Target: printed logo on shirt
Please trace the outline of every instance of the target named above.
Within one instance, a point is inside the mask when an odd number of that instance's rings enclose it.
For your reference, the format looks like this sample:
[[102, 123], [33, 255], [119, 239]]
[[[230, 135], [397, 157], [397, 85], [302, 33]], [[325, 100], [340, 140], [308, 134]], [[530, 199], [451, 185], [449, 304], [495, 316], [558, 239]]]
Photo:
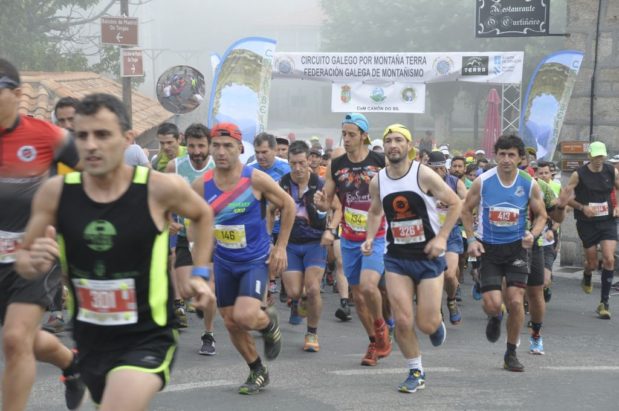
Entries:
[[18, 149], [17, 154], [18, 158], [22, 161], [25, 162], [29, 162], [33, 161], [36, 157], [37, 153], [35, 147], [29, 145], [27, 146], [23, 146]]
[[117, 232], [113, 224], [105, 220], [95, 220], [87, 225], [84, 231], [83, 237], [88, 247], [94, 251], [103, 252], [110, 250], [113, 246], [113, 240], [117, 233]]

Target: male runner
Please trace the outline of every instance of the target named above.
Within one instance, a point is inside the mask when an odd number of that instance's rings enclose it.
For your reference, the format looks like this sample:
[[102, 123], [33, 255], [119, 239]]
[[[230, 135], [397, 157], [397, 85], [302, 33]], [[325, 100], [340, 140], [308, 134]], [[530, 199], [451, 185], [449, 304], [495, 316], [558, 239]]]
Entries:
[[158, 127], [157, 134], [157, 138], [160, 145], [160, 152], [152, 158], [151, 162], [153, 169], [163, 172], [165, 169], [169, 161], [177, 157], [184, 156], [187, 152], [186, 147], [180, 145], [180, 134], [177, 126], [172, 123], [163, 123]]
[[384, 156], [368, 149], [370, 142], [368, 133], [369, 123], [364, 115], [357, 113], [348, 113], [342, 123], [342, 137], [346, 154], [333, 159], [327, 171], [324, 190], [316, 193], [315, 202], [319, 209], [326, 211], [331, 206], [333, 196], [337, 193], [341, 203], [344, 216], [340, 244], [345, 274], [352, 289], [357, 312], [370, 340], [369, 346], [361, 364], [369, 366], [377, 365], [378, 358], [389, 356], [392, 349], [388, 331], [382, 313], [382, 299], [378, 284], [384, 272], [384, 264], [382, 258], [384, 246], [384, 220], [373, 242], [373, 253], [365, 256], [361, 251], [361, 245], [366, 238], [367, 222], [367, 212], [371, 203], [369, 184], [372, 177], [386, 165]]
[[606, 146], [601, 142], [594, 142], [589, 145], [589, 156], [590, 162], [572, 173], [566, 188], [567, 193], [575, 192], [575, 198], [569, 201], [569, 205], [574, 208], [577, 230], [585, 251], [586, 262], [583, 274], [582, 287], [585, 293], [590, 294], [593, 288], [591, 280], [592, 272], [598, 268], [597, 246], [600, 245], [602, 254], [601, 299], [596, 311], [600, 319], [611, 319], [611, 314], [609, 308], [609, 297], [614, 271], [614, 254], [617, 241], [617, 224], [616, 219], [619, 215], [619, 206], [611, 200], [612, 192], [619, 190], [619, 173], [612, 165], [605, 162], [607, 157]]
[[[275, 310], [269, 310], [269, 315], [261, 309], [261, 303], [269, 277], [269, 271], [275, 274], [283, 272], [287, 266], [286, 248], [295, 216], [295, 205], [291, 197], [265, 173], [242, 164], [239, 158], [242, 151], [242, 134], [236, 125], [229, 123], [220, 123], [211, 130], [210, 152], [217, 166], [204, 174], [203, 181], [198, 180], [193, 183], [193, 187], [211, 206], [215, 214], [215, 232], [216, 244], [213, 258], [217, 303], [233, 344], [250, 367], [250, 373], [245, 383], [238, 388], [241, 394], [256, 394], [269, 383], [269, 371], [256, 351], [255, 342], [248, 331], [259, 330], [263, 335], [265, 357], [269, 360], [276, 359], [281, 349], [281, 334]], [[265, 204], [266, 200], [281, 211], [281, 229], [276, 243], [272, 246], [267, 232], [265, 218]]]
[[166, 269], [168, 245], [168, 213], [175, 212], [190, 218], [196, 227], [196, 245], [194, 276], [179, 279], [179, 285], [185, 297], [199, 296], [201, 307], [214, 297], [205, 281], [210, 275], [206, 266], [212, 245], [212, 211], [180, 178], [150, 171], [142, 166], [134, 168], [124, 164], [124, 150], [129, 145], [131, 127], [125, 106], [115, 97], [105, 94], [94, 94], [85, 97], [76, 111], [76, 144], [86, 172], [52, 178], [40, 188], [33, 201], [32, 214], [16, 264], [18, 272], [26, 278], [41, 278], [51, 268], [58, 256], [68, 277], [73, 304], [74, 337], [79, 354], [78, 368], [99, 410], [145, 410], [154, 396], [168, 381], [176, 345], [176, 335], [173, 329], [172, 292]]
[[[460, 323], [462, 318], [459, 306], [456, 300], [456, 295], [459, 285], [458, 274], [459, 254], [464, 253], [464, 248], [461, 229], [457, 224], [449, 234], [445, 256], [447, 267], [445, 271], [445, 289], [447, 296], [447, 305], [451, 324], [456, 325]], [[443, 153], [439, 151], [434, 151], [429, 154], [428, 166], [442, 178], [445, 182], [457, 195], [462, 201], [466, 196], [467, 191], [462, 181], [448, 172], [446, 166], [446, 159]], [[438, 201], [437, 206], [439, 225], [443, 225], [448, 211], [447, 205]]]
[[[210, 137], [208, 128], [200, 123], [190, 124], [185, 133], [187, 145], [187, 156], [177, 157], [166, 166], [166, 172], [179, 174], [190, 186], [197, 179], [201, 178], [206, 171], [213, 169], [215, 165], [208, 151]], [[193, 261], [187, 233], [186, 222], [182, 217], [178, 216], [176, 222], [179, 226], [178, 237], [175, 249], [175, 257], [174, 264], [176, 277], [183, 277], [189, 274], [193, 265]], [[214, 299], [204, 312], [201, 311], [205, 329], [201, 338], [201, 347], [198, 352], [200, 355], [216, 355], [214, 333], [214, 319], [216, 312], [216, 303]], [[209, 285], [214, 290], [214, 279], [210, 278]]]
[[[444, 255], [447, 248], [447, 240], [454, 227], [462, 206], [461, 202], [455, 192], [432, 170], [411, 159], [414, 155], [412, 137], [408, 129], [400, 124], [392, 124], [384, 132], [384, 148], [389, 163], [370, 183], [371, 206], [368, 212], [367, 238], [361, 247], [364, 255], [371, 255], [375, 236], [380, 226], [383, 210], [388, 223], [386, 252], [384, 256], [387, 289], [396, 324], [396, 339], [409, 368], [408, 378], [397, 388], [402, 392], [412, 393], [425, 387], [425, 376], [414, 326], [429, 335], [433, 346], [440, 346], [446, 338], [446, 332], [440, 311], [443, 286], [443, 273], [446, 267]], [[444, 224], [439, 223], [438, 202], [445, 204], [447, 209]], [[415, 320], [413, 302], [416, 295], [417, 313]]]
[[[502, 135], [496, 142], [494, 148], [497, 167], [483, 173], [474, 181], [467, 195], [461, 217], [467, 233], [469, 254], [481, 259], [479, 267], [484, 310], [489, 317], [486, 329], [486, 337], [491, 342], [495, 342], [499, 339], [502, 316], [501, 306], [503, 302], [502, 285], [504, 276], [506, 281], [505, 304], [509, 313], [507, 324], [507, 350], [504, 357], [504, 368], [510, 371], [524, 372], [524, 367], [517, 358], [516, 351], [520, 330], [524, 321], [524, 313], [523, 300], [529, 272], [529, 256], [532, 245], [542, 233], [547, 217], [542, 200], [539, 187], [527, 172], [518, 169], [518, 165], [525, 152], [523, 141], [517, 135]], [[527, 216], [530, 208], [534, 218], [530, 230], [527, 230]], [[476, 233], [473, 229], [473, 212], [477, 209], [478, 221]]]
[[277, 152], [276, 154], [278, 158], [288, 161], [288, 152], [290, 144], [291, 144], [287, 137], [276, 137], [277, 147]]
[[33, 281], [27, 281], [18, 275], [15, 269], [16, 252], [20, 247], [30, 212], [31, 203], [37, 189], [47, 178], [52, 164], [70, 143], [69, 133], [51, 124], [28, 116], [20, 115], [18, 111], [19, 101], [22, 93], [19, 72], [9, 61], [0, 58], [0, 202], [1, 206], [0, 221], [0, 322], [2, 326], [2, 345], [5, 362], [2, 386], [2, 410], [25, 410], [30, 391], [35, 380], [36, 368], [35, 360], [48, 362], [63, 370], [64, 382], [66, 386], [65, 398], [69, 409], [76, 409], [84, 398], [85, 387], [79, 378], [74, 362], [74, 354], [55, 337], [39, 329], [44, 310], [52, 304], [55, 291], [62, 287], [58, 269]]

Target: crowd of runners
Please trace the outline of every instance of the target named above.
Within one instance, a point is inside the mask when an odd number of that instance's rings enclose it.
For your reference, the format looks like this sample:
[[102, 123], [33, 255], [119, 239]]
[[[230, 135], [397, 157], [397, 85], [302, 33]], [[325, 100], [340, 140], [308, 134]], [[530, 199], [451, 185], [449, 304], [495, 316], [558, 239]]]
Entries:
[[[583, 292], [592, 293], [592, 272], [601, 270], [601, 297], [595, 309], [600, 319], [610, 319], [609, 298], [613, 277], [618, 218], [619, 158], [609, 157], [601, 141], [589, 145], [590, 162], [578, 169], [561, 186], [554, 163], [535, 160], [535, 154], [515, 133], [498, 137], [492, 154], [479, 150], [453, 154], [447, 145], [437, 147], [429, 133], [417, 143], [405, 124], [388, 124], [380, 139], [369, 140], [370, 122], [363, 114], [349, 113], [341, 120], [341, 147], [322, 148], [318, 139], [292, 141], [263, 132], [253, 137], [255, 157], [248, 165], [240, 162], [245, 137], [234, 123], [219, 123], [210, 128], [194, 123], [182, 132], [174, 124], [164, 123], [158, 128], [159, 152], [150, 160], [137, 144], [125, 106], [115, 96], [94, 93], [80, 100], [61, 98], [54, 110], [55, 125], [17, 113], [21, 93], [19, 73], [10, 62], [0, 59], [0, 296], [4, 360], [2, 403], [4, 410], [24, 410], [35, 378], [35, 361], [49, 362], [61, 369], [68, 409], [77, 409], [88, 393], [101, 410], [146, 410], [151, 400], [169, 381], [180, 329], [188, 326], [187, 315], [193, 312], [203, 319], [204, 332], [195, 347], [201, 355], [216, 355], [214, 320], [218, 312], [232, 343], [248, 366], [250, 373], [238, 392], [253, 395], [269, 385], [269, 361], [277, 358], [283, 344], [296, 344], [309, 353], [320, 352], [319, 325], [325, 314], [346, 322], [353, 319], [352, 306], [368, 338], [368, 348], [359, 365], [376, 366], [398, 343], [407, 372], [398, 390], [409, 394], [425, 387], [426, 379], [416, 331], [428, 335], [433, 346], [443, 345], [447, 332], [444, 322], [463, 327], [460, 303], [464, 274], [473, 276], [473, 299], [483, 301], [479, 315], [487, 315], [486, 340], [498, 342], [505, 316], [507, 335], [503, 366], [508, 371], [525, 371], [517, 355], [520, 332], [528, 312], [530, 335], [527, 352], [544, 355], [542, 332], [546, 307], [552, 296], [552, 268], [559, 248], [560, 224], [572, 209], [586, 258], [582, 281]], [[304, 341], [283, 341], [276, 304], [288, 304], [291, 325], [307, 324]], [[321, 289], [328, 285], [338, 291], [340, 302], [336, 312], [323, 314]], [[75, 345], [68, 349], [53, 333], [71, 330]], [[258, 351], [253, 332], [260, 333], [264, 346]]]

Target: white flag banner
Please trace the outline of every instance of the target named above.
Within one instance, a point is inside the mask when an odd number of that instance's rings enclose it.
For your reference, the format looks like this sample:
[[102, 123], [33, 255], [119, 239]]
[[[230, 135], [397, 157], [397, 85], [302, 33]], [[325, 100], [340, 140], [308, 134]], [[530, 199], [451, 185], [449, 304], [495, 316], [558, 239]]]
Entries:
[[332, 83], [332, 89], [331, 112], [378, 112], [401, 113], [423, 113], [425, 110], [425, 84], [413, 83], [386, 83], [386, 84], [355, 82], [346, 82], [342, 83]]
[[273, 77], [340, 82], [351, 81], [366, 81], [417, 83], [456, 81], [501, 84], [520, 84], [522, 79], [524, 52], [443, 52], [421, 53], [356, 53], [276, 52], [273, 59]]

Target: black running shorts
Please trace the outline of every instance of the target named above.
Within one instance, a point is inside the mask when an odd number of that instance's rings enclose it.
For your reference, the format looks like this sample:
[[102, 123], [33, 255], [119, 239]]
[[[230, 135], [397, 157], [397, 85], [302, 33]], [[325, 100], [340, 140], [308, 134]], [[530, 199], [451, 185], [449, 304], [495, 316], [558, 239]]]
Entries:
[[539, 246], [536, 243], [532, 248], [530, 254], [530, 271], [527, 282], [527, 286], [533, 287], [540, 286], [544, 284], [544, 252], [543, 247]]
[[175, 257], [174, 268], [189, 266], [193, 266], [193, 262], [191, 253], [189, 249], [189, 243], [187, 237], [179, 236], [177, 242], [175, 250]]
[[501, 290], [503, 277], [505, 277], [507, 286], [512, 287], [526, 288], [527, 283], [527, 279], [529, 272], [529, 251], [523, 248], [520, 240], [513, 243], [497, 245], [482, 243], [486, 252], [481, 256], [479, 269], [480, 275], [482, 293], [494, 290]]
[[611, 220], [593, 222], [577, 220], [576, 225], [577, 231], [585, 249], [595, 246], [604, 240], [612, 240], [616, 241], [618, 239], [617, 234], [617, 223], [615, 219], [609, 219]]

